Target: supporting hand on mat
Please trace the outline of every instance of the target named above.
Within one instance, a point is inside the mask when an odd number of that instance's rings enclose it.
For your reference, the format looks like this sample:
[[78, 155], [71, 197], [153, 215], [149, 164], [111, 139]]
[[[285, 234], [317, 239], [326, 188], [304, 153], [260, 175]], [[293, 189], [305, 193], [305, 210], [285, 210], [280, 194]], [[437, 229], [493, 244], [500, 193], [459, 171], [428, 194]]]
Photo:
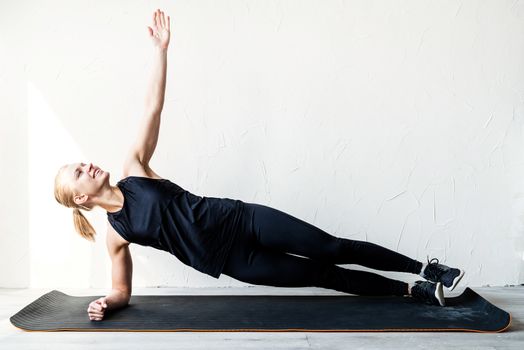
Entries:
[[148, 27], [149, 34], [152, 41], [155, 46], [166, 50], [169, 44], [170, 36], [170, 18], [171, 17], [167, 16], [167, 22], [164, 16], [164, 12], [157, 9], [153, 16], [153, 22], [152, 27]]
[[104, 313], [107, 308], [106, 297], [102, 297], [98, 299], [91, 302], [87, 310], [89, 315], [90, 320], [100, 321], [104, 317]]

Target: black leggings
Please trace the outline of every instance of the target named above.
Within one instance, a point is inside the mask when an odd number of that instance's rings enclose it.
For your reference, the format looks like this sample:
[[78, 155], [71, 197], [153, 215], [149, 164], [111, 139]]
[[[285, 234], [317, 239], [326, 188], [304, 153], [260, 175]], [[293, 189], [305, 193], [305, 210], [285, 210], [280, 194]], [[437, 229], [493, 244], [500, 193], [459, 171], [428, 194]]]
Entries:
[[335, 264], [357, 264], [378, 270], [397, 271], [419, 274], [423, 263], [373, 243], [333, 236], [315, 226], [279, 210], [259, 204], [244, 202], [244, 223], [233, 244], [222, 273], [246, 283], [283, 287], [321, 287], [358, 295], [408, 295], [407, 282], [395, 280], [369, 272], [349, 269], [340, 267]]

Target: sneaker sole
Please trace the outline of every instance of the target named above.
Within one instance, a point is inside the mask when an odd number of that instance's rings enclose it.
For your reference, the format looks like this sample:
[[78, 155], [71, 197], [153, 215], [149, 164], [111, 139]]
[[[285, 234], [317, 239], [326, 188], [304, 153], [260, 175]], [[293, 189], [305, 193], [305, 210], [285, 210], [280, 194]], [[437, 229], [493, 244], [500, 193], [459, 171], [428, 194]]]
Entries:
[[441, 306], [445, 306], [445, 302], [442, 285], [440, 281], [436, 283], [435, 296]]
[[449, 287], [445, 287], [450, 291], [452, 291], [460, 281], [465, 273], [465, 271], [464, 270], [460, 270], [460, 274], [456, 277], [455, 277], [451, 286]]

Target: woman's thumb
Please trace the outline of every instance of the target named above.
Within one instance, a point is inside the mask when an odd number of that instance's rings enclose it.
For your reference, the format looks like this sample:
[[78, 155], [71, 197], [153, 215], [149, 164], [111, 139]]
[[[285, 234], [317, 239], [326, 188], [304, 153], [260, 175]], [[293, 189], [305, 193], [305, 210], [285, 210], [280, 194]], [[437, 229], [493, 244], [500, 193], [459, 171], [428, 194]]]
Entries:
[[97, 300], [98, 305], [99, 304], [104, 307], [107, 307], [106, 299], [107, 298], [103, 297]]
[[152, 27], [151, 29], [148, 25], [147, 29], [148, 28], [149, 35], [152, 36], [153, 36], [153, 32]]

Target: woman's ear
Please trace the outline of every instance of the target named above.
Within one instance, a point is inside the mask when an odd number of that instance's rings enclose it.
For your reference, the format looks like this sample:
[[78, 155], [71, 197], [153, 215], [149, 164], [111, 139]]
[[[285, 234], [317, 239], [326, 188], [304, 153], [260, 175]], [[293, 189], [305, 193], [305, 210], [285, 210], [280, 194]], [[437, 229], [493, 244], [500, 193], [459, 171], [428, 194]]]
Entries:
[[74, 202], [78, 205], [82, 205], [87, 199], [87, 195], [83, 194], [79, 195], [77, 195], [73, 197]]

